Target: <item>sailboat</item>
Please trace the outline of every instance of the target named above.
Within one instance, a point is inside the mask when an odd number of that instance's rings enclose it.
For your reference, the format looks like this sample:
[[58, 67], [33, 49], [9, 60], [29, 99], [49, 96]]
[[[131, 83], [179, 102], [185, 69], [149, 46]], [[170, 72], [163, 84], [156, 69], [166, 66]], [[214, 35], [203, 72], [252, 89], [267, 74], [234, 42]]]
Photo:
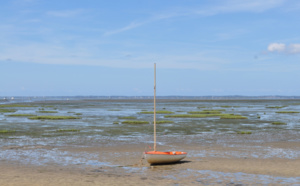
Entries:
[[174, 163], [179, 161], [185, 158], [187, 154], [186, 152], [176, 151], [163, 152], [159, 151], [156, 150], [156, 63], [154, 63], [154, 142], [153, 151], [144, 152], [145, 158], [150, 164], [163, 164]]

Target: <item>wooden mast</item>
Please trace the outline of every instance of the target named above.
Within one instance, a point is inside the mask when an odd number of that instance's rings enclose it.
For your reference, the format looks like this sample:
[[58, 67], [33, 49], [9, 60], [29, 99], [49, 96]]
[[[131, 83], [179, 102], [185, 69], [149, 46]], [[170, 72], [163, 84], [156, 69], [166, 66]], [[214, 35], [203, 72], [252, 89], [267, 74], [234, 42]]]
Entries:
[[156, 63], [154, 63], [154, 151], [156, 151]]

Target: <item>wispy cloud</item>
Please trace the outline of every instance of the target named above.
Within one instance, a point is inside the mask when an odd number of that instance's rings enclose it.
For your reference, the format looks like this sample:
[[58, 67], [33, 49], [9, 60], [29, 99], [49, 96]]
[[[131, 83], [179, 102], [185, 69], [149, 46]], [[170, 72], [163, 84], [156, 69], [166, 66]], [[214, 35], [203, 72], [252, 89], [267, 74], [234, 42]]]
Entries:
[[269, 44], [267, 49], [269, 53], [274, 53], [291, 54], [300, 54], [300, 44], [291, 44], [287, 45], [283, 43], [272, 43], [270, 44]]
[[123, 32], [129, 30], [133, 29], [142, 25], [146, 23], [147, 22], [143, 22], [137, 23], [138, 22], [133, 22], [128, 25], [126, 25], [126, 26], [119, 29], [114, 30], [110, 31], [104, 33], [104, 36], [108, 36]]
[[237, 38], [250, 32], [244, 29], [240, 29], [234, 30], [236, 29], [232, 29], [229, 31], [223, 32], [216, 34], [215, 40], [211, 40], [213, 41], [216, 41], [229, 40]]
[[183, 52], [176, 54], [165, 54], [146, 52], [140, 52], [128, 51], [126, 52], [114, 51], [107, 54], [105, 51], [101, 52], [101, 49], [95, 50], [86, 50], [86, 48], [92, 49], [93, 43], [87, 43], [70, 47], [66, 47], [55, 42], [51, 43], [29, 43], [18, 46], [6, 44], [3, 50], [0, 51], [0, 61], [13, 62], [26, 62], [44, 64], [78, 65], [97, 66], [102, 66], [124, 68], [151, 68], [154, 62], [160, 63], [160, 68], [174, 68], [210, 70], [217, 69], [226, 64], [229, 60], [224, 59], [224, 57], [213, 57], [209, 54], [205, 53], [187, 53]]
[[286, 0], [263, 0], [265, 1], [257, 0], [242, 0], [244, 1], [236, 0], [226, 0], [220, 5], [211, 5], [207, 7], [187, 7], [189, 8], [184, 7], [180, 9], [176, 8], [176, 9], [158, 13], [151, 17], [145, 19], [144, 21], [138, 22], [135, 21], [121, 28], [109, 31], [103, 34], [106, 36], [113, 35], [139, 27], [152, 22], [164, 20], [173, 18], [178, 17], [190, 16], [194, 15], [207, 16], [211, 16], [219, 14], [233, 13], [238, 12], [261, 12], [266, 11], [270, 9], [278, 7], [283, 4]]
[[36, 0], [14, 0], [13, 2], [14, 4], [27, 3], [25, 4], [29, 3], [33, 3], [38, 1]]
[[265, 1], [257, 0], [242, 0], [244, 1], [236, 0], [226, 0], [228, 1], [223, 1], [223, 4], [217, 6], [213, 6], [202, 9], [197, 12], [198, 14], [209, 15], [213, 15], [225, 13], [244, 12], [261, 12], [266, 11], [270, 9], [278, 7], [283, 4], [286, 0], [263, 0]]
[[295, 11], [297, 11], [297, 13], [300, 9], [300, 2], [297, 0], [290, 0], [289, 3], [289, 5], [288, 3], [284, 10], [288, 12]]
[[290, 44], [288, 49], [289, 53], [294, 54], [300, 54], [300, 44]]
[[[88, 34], [82, 35], [72, 35], [73, 33], [68, 34], [51, 31], [52, 27], [47, 26], [31, 29], [31, 25], [27, 27], [16, 27], [0, 24], [1, 31], [5, 30], [0, 36], [4, 42], [0, 46], [0, 52], [1, 60], [12, 59], [12, 61], [40, 63], [55, 64], [68, 64], [97, 65], [114, 67], [147, 68], [152, 66], [153, 58], [150, 53], [157, 50], [146, 51], [141, 47], [137, 46], [131, 47], [116, 46], [112, 51], [105, 49], [103, 42], [119, 43], [117, 45], [125, 45], [120, 41], [109, 40], [113, 38], [98, 38], [94, 36], [88, 37]], [[170, 9], [142, 19], [138, 16], [137, 21], [133, 21], [126, 24], [117, 29], [104, 32], [103, 36], [110, 36], [131, 30], [158, 21], [181, 18], [186, 16], [197, 17], [214, 16], [212, 15], [231, 13], [244, 11], [251, 12], [257, 12], [266, 11], [279, 6], [285, 2], [284, 0], [268, 0], [264, 1], [256, 0], [246, 0], [242, 1], [232, 0], [221, 1], [221, 3], [208, 5], [210, 7], [186, 7]], [[193, 47], [193, 52], [187, 52], [170, 45], [171, 51], [165, 50], [164, 55], [157, 51], [156, 55], [160, 55], [160, 63], [163, 68], [195, 68], [209, 70], [227, 67], [225, 63], [229, 61], [235, 61], [233, 56], [226, 57], [226, 52], [221, 53], [213, 51], [208, 54], [197, 54]], [[300, 54], [300, 44], [294, 41], [285, 41], [283, 42], [294, 43], [289, 45], [282, 43], [271, 43], [268, 47], [268, 53]], [[86, 12], [86, 9], [79, 9], [72, 10], [50, 11], [46, 12], [47, 18], [73, 18]], [[240, 29], [235, 30], [231, 29], [228, 31], [222, 29], [222, 33], [215, 35], [218, 40], [229, 40], [245, 33], [248, 30]], [[37, 18], [25, 17], [28, 22], [43, 22], [42, 17]], [[32, 36], [37, 36], [43, 39], [41, 41], [35, 40], [30, 41]], [[14, 33], [19, 30], [19, 32], [26, 30], [25, 34]], [[122, 57], [120, 53], [125, 52], [130, 53]], [[88, 43], [88, 39], [93, 40], [95, 43]], [[9, 45], [9, 43], [19, 43], [16, 45]], [[92, 28], [88, 26], [89, 34]], [[218, 47], [213, 45], [212, 50]], [[103, 54], [98, 53], [103, 49]], [[136, 44], [132, 41], [131, 45]], [[228, 54], [232, 51], [227, 51]], [[30, 37], [24, 37], [25, 35]], [[66, 38], [71, 37], [71, 39]]]
[[64, 18], [77, 16], [78, 15], [82, 13], [83, 12], [85, 11], [81, 9], [77, 9], [75, 10], [69, 10], [53, 11], [48, 11], [46, 14], [49, 16], [60, 17]]
[[166, 12], [166, 13], [157, 14], [151, 17], [147, 18], [146, 17], [144, 21], [134, 21], [125, 26], [124, 27], [109, 31], [108, 31], [103, 34], [104, 36], [108, 36], [120, 33], [136, 28], [152, 22], [163, 20], [175, 17], [177, 17], [182, 16], [187, 14], [183, 13], [185, 14], [180, 13], [180, 14], [175, 12], [169, 13]]

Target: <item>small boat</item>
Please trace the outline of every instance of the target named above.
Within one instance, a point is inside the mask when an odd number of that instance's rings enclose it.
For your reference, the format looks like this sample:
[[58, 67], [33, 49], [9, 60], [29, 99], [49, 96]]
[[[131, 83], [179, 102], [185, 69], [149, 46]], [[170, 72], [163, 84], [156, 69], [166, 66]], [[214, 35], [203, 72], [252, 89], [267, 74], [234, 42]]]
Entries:
[[149, 151], [144, 153], [146, 160], [151, 164], [162, 164], [175, 163], [181, 160], [186, 157], [187, 153], [186, 152], [176, 151], [172, 151], [166, 152], [156, 151], [156, 64], [154, 64], [154, 148], [153, 146], [154, 151]]
[[150, 151], [145, 153], [148, 163], [153, 164], [163, 164], [174, 163], [179, 161], [185, 158], [187, 154], [186, 152], [174, 151], [166, 152], [154, 151]]

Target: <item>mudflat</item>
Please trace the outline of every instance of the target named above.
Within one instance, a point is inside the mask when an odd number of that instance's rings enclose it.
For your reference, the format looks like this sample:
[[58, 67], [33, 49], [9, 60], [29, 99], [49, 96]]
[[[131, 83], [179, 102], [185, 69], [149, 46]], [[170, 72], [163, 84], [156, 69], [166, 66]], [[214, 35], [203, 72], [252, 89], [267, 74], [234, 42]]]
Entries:
[[[150, 166], [143, 157], [143, 152], [153, 150], [153, 126], [152, 103], [147, 100], [85, 100], [74, 98], [73, 100], [37, 101], [2, 104], [0, 112], [0, 185], [300, 185], [300, 127], [299, 123], [300, 115], [300, 100], [225, 100], [215, 101], [159, 100], [157, 118], [157, 151], [184, 151], [188, 153], [187, 157], [177, 164]], [[32, 119], [33, 114], [39, 118]]]

